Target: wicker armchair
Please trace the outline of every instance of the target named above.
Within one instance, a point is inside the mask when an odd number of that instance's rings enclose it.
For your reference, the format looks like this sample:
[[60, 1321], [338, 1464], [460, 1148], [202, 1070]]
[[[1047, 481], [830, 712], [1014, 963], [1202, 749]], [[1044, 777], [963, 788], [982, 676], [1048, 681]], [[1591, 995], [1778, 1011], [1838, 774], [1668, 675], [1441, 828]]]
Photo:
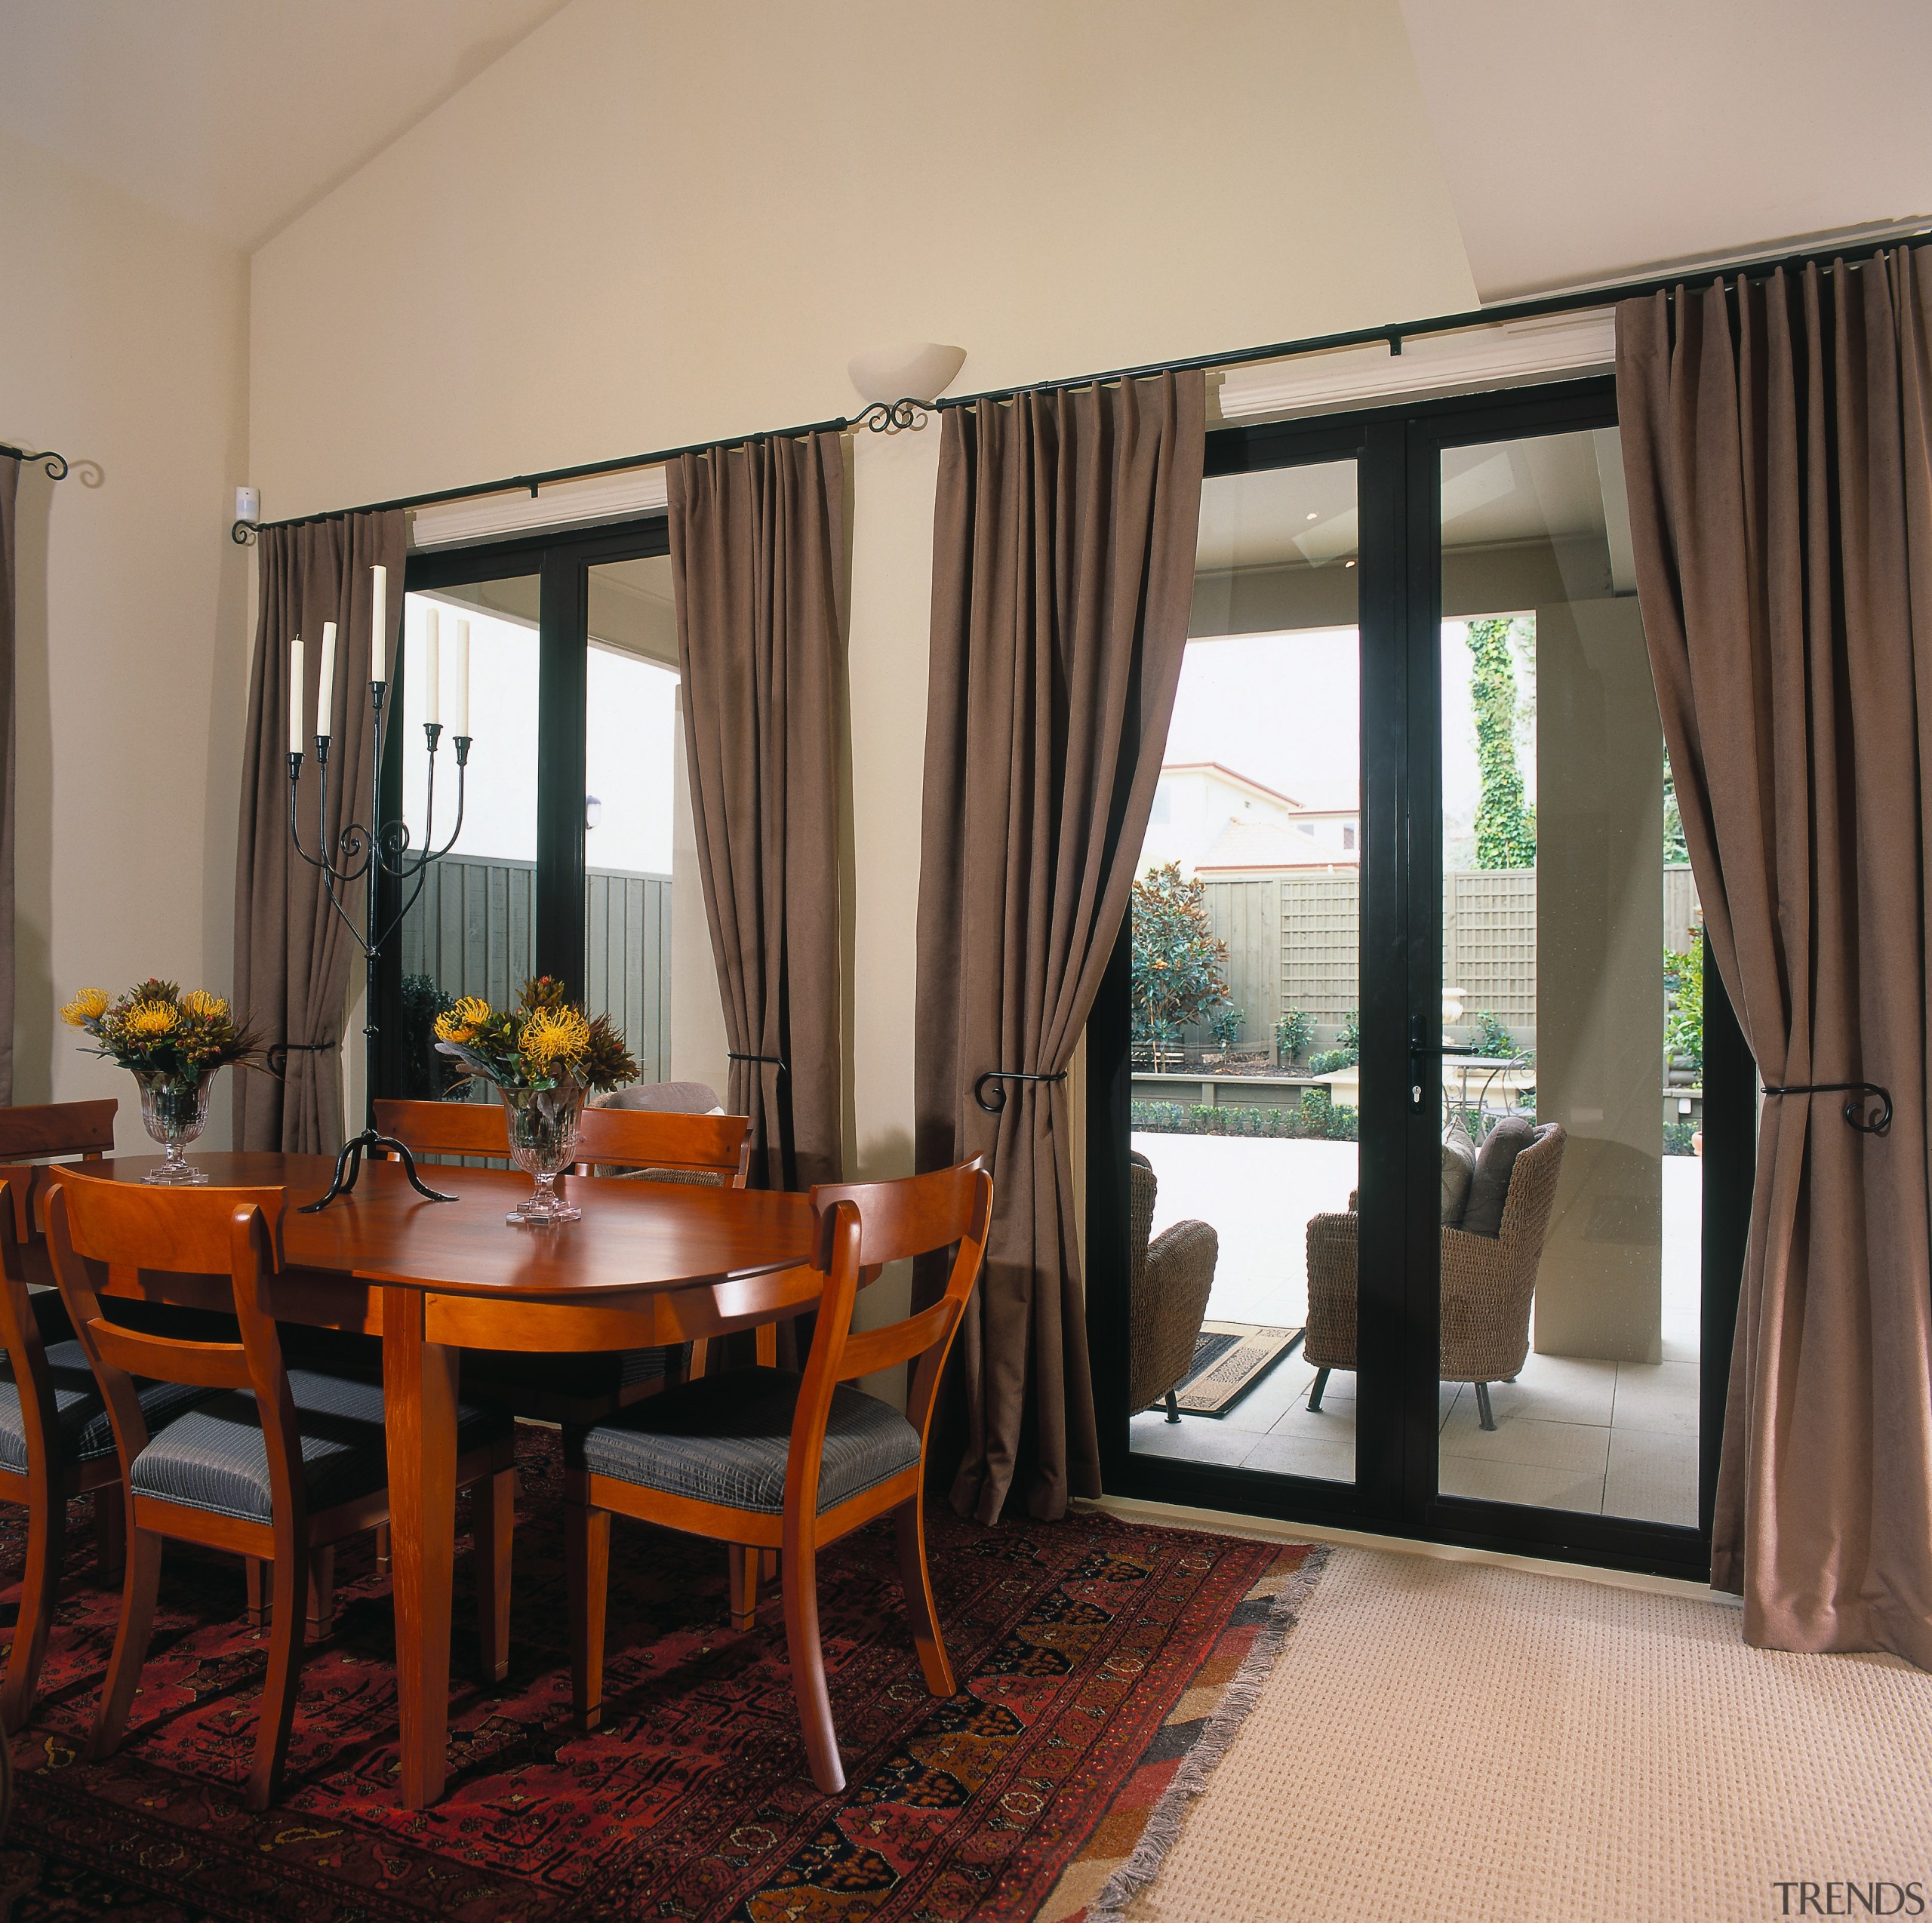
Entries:
[[[1440, 1377], [1475, 1385], [1481, 1428], [1495, 1429], [1487, 1385], [1514, 1380], [1527, 1355], [1531, 1304], [1537, 1270], [1553, 1208], [1566, 1135], [1560, 1124], [1544, 1125], [1518, 1158], [1512, 1171], [1500, 1233], [1494, 1238], [1445, 1226], [1441, 1232]], [[1331, 1370], [1356, 1368], [1357, 1219], [1352, 1196], [1349, 1212], [1316, 1215], [1307, 1224], [1308, 1316], [1303, 1355], [1318, 1371], [1308, 1406], [1318, 1413]]]
[[1180, 1420], [1174, 1392], [1192, 1372], [1198, 1334], [1206, 1312], [1218, 1254], [1218, 1234], [1210, 1224], [1196, 1220], [1174, 1224], [1149, 1242], [1158, 1183], [1146, 1157], [1134, 1151], [1130, 1161], [1131, 1266], [1130, 1281], [1130, 1408], [1138, 1412], [1164, 1398], [1170, 1423]]

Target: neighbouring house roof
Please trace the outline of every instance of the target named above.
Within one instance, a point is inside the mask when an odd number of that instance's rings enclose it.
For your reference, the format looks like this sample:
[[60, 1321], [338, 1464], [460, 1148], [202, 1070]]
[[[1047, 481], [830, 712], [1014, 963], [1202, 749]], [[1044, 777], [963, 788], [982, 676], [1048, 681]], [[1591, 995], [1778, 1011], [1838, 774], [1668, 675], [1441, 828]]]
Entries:
[[1196, 873], [1339, 870], [1354, 870], [1359, 866], [1358, 856], [1322, 842], [1306, 827], [1269, 823], [1231, 822], [1208, 851], [1194, 863]]
[[1292, 810], [1300, 810], [1303, 805], [1298, 800], [1215, 761], [1162, 765], [1161, 776], [1190, 774], [1211, 774], [1235, 786], [1280, 804]]

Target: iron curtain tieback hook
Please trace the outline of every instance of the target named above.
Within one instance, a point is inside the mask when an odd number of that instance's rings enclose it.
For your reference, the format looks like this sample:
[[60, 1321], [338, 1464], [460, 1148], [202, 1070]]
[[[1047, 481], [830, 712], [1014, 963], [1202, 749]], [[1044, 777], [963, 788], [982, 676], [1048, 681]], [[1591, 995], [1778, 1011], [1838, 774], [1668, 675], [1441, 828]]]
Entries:
[[974, 1100], [983, 1112], [995, 1116], [1003, 1112], [1008, 1098], [1003, 1084], [1009, 1081], [1024, 1083], [1051, 1083], [1063, 1081], [1067, 1078], [1066, 1070], [1051, 1074], [989, 1070], [978, 1076], [973, 1087]]
[[781, 1074], [789, 1075], [789, 1065], [782, 1057], [761, 1054], [728, 1051], [726, 1059], [729, 1061], [761, 1063], [775, 1066]]
[[[1805, 1096], [1829, 1093], [1850, 1093], [1857, 1098], [1845, 1103], [1842, 1111], [1847, 1123], [1860, 1133], [1881, 1137], [1887, 1133], [1894, 1113], [1890, 1091], [1881, 1085], [1865, 1081], [1847, 1081], [1835, 1083], [1767, 1087], [1762, 1091], [1767, 1097]], [[1866, 1112], [1863, 1103], [1868, 1096], [1878, 1104], [1875, 1112]]]

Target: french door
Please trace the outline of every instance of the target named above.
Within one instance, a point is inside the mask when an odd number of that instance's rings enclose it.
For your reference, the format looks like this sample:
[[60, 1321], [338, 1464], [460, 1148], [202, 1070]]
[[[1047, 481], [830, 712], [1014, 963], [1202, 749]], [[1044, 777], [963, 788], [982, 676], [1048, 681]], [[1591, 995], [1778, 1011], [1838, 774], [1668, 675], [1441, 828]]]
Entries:
[[1710, 1505], [1750, 1189], [1755, 1078], [1704, 947], [1637, 610], [1613, 393], [1607, 380], [1211, 434], [1190, 640], [1131, 913], [1089, 1028], [1088, 1276], [1106, 1485], [1109, 1492], [1687, 1574], [1707, 1571]]
[[[666, 527], [662, 517], [613, 528], [411, 557], [406, 580], [398, 710], [386, 752], [386, 814], [408, 823], [413, 846], [451, 845], [413, 894], [389, 885], [389, 913], [405, 910], [380, 968], [381, 1093], [440, 1096], [448, 1076], [429, 1034], [435, 1014], [462, 995], [504, 1004], [533, 974], [557, 977], [596, 1012], [611, 1014], [648, 1081], [672, 1077], [673, 908], [695, 879], [678, 855], [679, 685]], [[471, 740], [460, 829], [452, 744], [460, 703]], [[432, 790], [423, 722], [441, 723]]]

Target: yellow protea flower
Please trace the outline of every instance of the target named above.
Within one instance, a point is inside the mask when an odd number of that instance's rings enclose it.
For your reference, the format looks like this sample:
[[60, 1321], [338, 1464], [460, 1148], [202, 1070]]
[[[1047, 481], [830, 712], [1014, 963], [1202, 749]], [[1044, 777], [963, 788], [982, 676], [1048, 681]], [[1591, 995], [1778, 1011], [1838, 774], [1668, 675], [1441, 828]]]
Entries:
[[590, 1024], [579, 1011], [568, 1007], [537, 1010], [526, 1017], [519, 1038], [519, 1052], [532, 1073], [552, 1074], [560, 1067], [572, 1066], [580, 1059], [590, 1041]]
[[60, 1010], [61, 1020], [68, 1025], [82, 1028], [104, 1016], [112, 999], [106, 991], [97, 988], [85, 988]]
[[120, 1026], [124, 1034], [131, 1040], [156, 1040], [174, 1032], [180, 1024], [180, 1011], [171, 1004], [155, 1001], [146, 1001], [136, 1004], [121, 1019]]
[[467, 996], [460, 998], [451, 1008], [436, 1017], [433, 1030], [438, 1040], [460, 1045], [471, 1040], [477, 1027], [489, 1018], [491, 1012], [488, 1002], [479, 997]]
[[212, 1022], [225, 1018], [229, 1014], [229, 1005], [226, 999], [206, 991], [197, 989], [190, 991], [182, 996], [180, 1006], [183, 1013], [193, 1020]]

